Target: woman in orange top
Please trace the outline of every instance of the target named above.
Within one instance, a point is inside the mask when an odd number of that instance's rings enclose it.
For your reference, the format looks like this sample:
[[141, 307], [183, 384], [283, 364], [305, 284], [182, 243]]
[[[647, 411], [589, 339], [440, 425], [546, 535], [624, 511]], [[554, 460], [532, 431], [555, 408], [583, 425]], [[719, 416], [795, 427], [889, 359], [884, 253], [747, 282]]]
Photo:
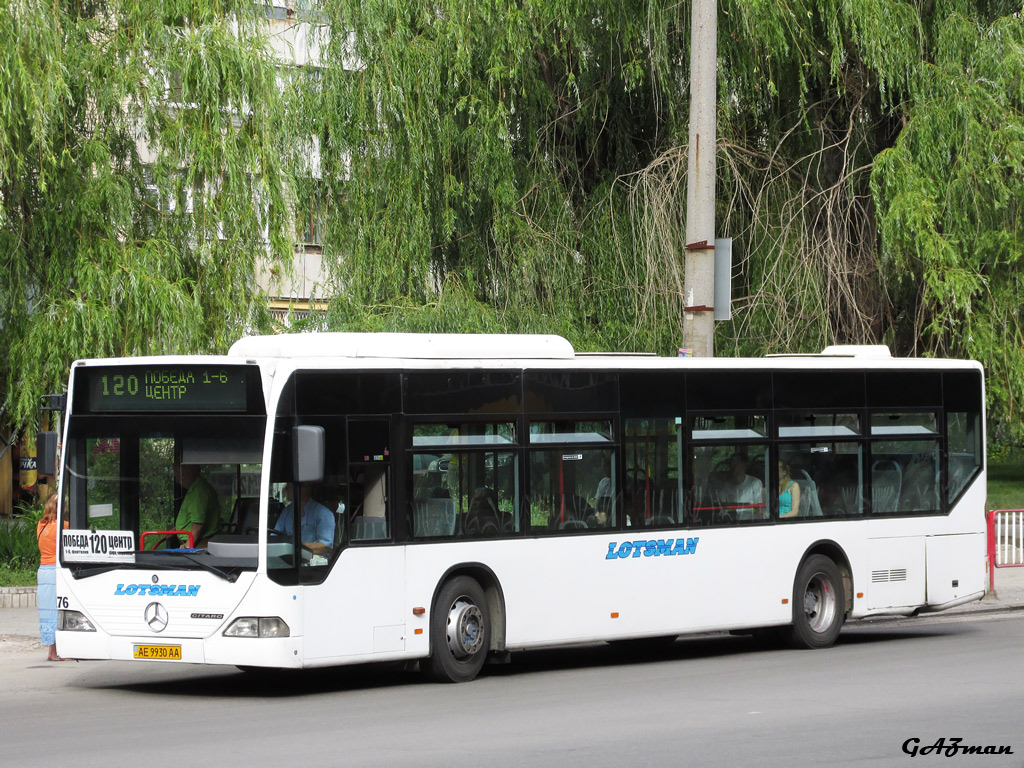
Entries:
[[39, 614], [41, 640], [48, 648], [48, 660], [53, 661], [63, 660], [57, 654], [55, 642], [55, 634], [57, 618], [57, 605], [55, 579], [56, 549], [58, 532], [60, 527], [57, 523], [57, 493], [51, 493], [47, 498], [44, 505], [44, 513], [37, 526], [37, 538], [40, 554], [40, 566], [37, 573], [37, 602]]

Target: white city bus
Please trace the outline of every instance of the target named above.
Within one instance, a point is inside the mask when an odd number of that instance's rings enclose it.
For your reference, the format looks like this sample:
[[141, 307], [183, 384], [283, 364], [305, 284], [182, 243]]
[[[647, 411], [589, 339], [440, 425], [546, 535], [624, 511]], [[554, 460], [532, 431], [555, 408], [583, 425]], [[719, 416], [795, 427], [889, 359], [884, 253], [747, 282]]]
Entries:
[[[576, 354], [567, 340], [551, 336], [369, 334], [299, 334], [242, 339], [225, 356], [82, 360], [70, 370], [60, 500], [71, 525], [63, 535], [58, 572], [58, 649], [64, 657], [295, 668], [417, 658], [435, 680], [470, 681], [487, 660], [507, 661], [509, 651], [563, 644], [670, 638], [685, 633], [730, 629], [784, 635], [805, 648], [831, 646], [847, 618], [935, 611], [981, 598], [985, 592], [985, 475], [983, 374], [974, 361], [892, 359], [884, 348], [830, 348], [820, 355], [735, 360]], [[185, 490], [175, 478], [195, 464], [217, 498], [216, 534], [175, 526]]]

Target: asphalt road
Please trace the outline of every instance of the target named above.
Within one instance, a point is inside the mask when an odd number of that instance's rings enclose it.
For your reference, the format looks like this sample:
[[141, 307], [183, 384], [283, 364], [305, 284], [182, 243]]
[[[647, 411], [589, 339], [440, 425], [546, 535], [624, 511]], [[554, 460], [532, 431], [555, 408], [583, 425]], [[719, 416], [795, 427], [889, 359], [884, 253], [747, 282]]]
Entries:
[[[0, 654], [0, 765], [26, 768], [213, 765], [286, 766], [631, 766], [733, 765], [786, 766], [829, 765], [912, 766], [918, 763], [1024, 767], [1024, 613], [1005, 613], [849, 624], [834, 648], [822, 651], [766, 649], [748, 638], [714, 635], [685, 638], [652, 656], [601, 645], [514, 654], [511, 665], [489, 669], [479, 680], [467, 685], [428, 685], [412, 671], [387, 666], [345, 668], [288, 675], [254, 676], [232, 670], [153, 663], [83, 662], [45, 663], [37, 648]], [[947, 749], [957, 737], [964, 746], [1011, 748], [1014, 754], [910, 757], [902, 748], [933, 746], [941, 737]]]

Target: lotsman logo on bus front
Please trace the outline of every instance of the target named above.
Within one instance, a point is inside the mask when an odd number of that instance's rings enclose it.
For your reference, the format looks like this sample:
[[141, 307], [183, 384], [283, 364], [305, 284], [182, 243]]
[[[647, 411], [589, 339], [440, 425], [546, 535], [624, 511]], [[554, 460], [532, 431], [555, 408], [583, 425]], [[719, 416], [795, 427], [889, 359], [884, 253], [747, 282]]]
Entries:
[[118, 584], [114, 593], [116, 596], [126, 595], [175, 597], [179, 596], [190, 597], [197, 596], [201, 585], [149, 584]]
[[606, 556], [607, 560], [641, 557], [666, 556], [694, 554], [700, 537], [685, 539], [645, 540], [618, 542], [609, 542]]

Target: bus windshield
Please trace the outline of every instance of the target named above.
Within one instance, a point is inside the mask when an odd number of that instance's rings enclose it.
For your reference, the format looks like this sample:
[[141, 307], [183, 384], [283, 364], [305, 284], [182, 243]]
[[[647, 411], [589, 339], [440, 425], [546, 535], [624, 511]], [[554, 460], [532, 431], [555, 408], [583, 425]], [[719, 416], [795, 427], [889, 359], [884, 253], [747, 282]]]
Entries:
[[265, 416], [205, 413], [201, 415], [112, 414], [71, 416], [65, 453], [64, 499], [70, 529], [132, 531], [137, 552], [202, 549], [215, 537], [250, 532], [254, 541], [258, 528], [258, 504]]

